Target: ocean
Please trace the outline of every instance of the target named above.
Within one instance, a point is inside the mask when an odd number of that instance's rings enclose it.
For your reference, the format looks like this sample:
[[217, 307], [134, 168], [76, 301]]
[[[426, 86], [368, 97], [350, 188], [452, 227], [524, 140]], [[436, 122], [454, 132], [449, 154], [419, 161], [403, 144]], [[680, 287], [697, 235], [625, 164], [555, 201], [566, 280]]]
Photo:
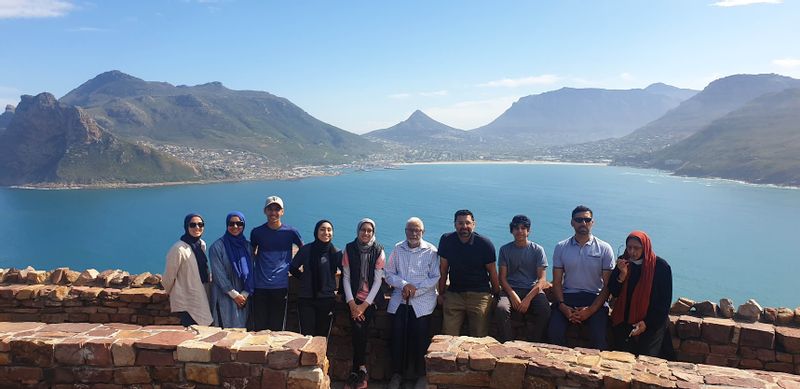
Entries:
[[737, 306], [752, 297], [764, 306], [798, 307], [794, 261], [800, 259], [792, 247], [798, 228], [796, 219], [800, 213], [800, 190], [743, 184], [731, 181], [677, 177], [658, 171], [594, 165], [541, 164], [423, 164], [295, 180], [167, 186], [134, 189], [34, 190], [0, 188], [0, 267], [50, 269], [66, 266], [75, 270], [119, 268], [134, 273], [163, 271], [165, 251], [181, 236], [183, 215], [194, 211], [203, 215], [207, 224], [204, 238], [209, 245], [224, 233], [225, 215], [234, 209], [244, 212], [247, 218], [246, 232], [266, 221], [262, 211], [265, 197], [274, 194], [282, 197], [285, 203], [284, 223], [297, 227], [306, 242], [313, 240], [312, 228], [319, 218], [334, 221], [334, 243], [341, 248], [355, 237], [357, 221], [364, 217], [375, 219], [377, 238], [387, 247], [387, 253], [395, 243], [403, 239], [404, 222], [413, 215], [422, 218], [426, 226], [425, 239], [437, 245], [440, 234], [453, 231], [453, 214], [457, 209], [468, 208], [476, 215], [476, 231], [489, 237], [497, 248], [512, 240], [507, 224], [515, 214], [527, 214], [533, 221], [531, 239], [544, 247], [549, 258], [556, 243], [571, 236], [570, 212], [579, 203], [592, 207], [596, 221], [593, 233], [619, 250], [630, 230], [644, 230], [651, 236], [656, 253], [671, 263], [674, 281], [673, 301], [682, 295], [698, 301], [731, 297]]

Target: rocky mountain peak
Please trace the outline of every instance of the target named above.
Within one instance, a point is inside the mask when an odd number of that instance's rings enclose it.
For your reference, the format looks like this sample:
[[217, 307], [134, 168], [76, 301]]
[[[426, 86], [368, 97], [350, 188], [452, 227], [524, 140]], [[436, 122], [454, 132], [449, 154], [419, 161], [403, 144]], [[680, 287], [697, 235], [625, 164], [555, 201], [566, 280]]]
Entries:
[[14, 113], [15, 111], [15, 106], [10, 104], [8, 104], [7, 106], [6, 104], [5, 111], [7, 113]]

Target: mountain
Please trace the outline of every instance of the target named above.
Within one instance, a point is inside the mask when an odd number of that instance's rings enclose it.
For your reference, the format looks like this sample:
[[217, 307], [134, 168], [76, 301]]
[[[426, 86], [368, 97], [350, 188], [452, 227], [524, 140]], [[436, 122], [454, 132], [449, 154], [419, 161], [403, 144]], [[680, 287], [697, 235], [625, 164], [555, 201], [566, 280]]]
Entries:
[[777, 92], [789, 88], [800, 87], [800, 80], [774, 74], [761, 74], [759, 75], [734, 75], [722, 78], [714, 81], [701, 91], [661, 117], [642, 127], [626, 137], [629, 140], [655, 138], [661, 147], [675, 140], [683, 139], [708, 125], [713, 121], [743, 106], [748, 102], [767, 93]]
[[6, 128], [11, 121], [14, 115], [15, 107], [12, 105], [7, 105], [4, 112], [0, 115], [0, 133], [2, 133]]
[[347, 162], [380, 150], [380, 146], [355, 134], [350, 133], [316, 119], [286, 99], [265, 92], [231, 90], [216, 82], [193, 86], [174, 86], [168, 83], [145, 81], [118, 71], [110, 71], [97, 76], [62, 97], [61, 102], [82, 107], [104, 127], [118, 136], [134, 140], [144, 140], [160, 144], [177, 144], [209, 149], [225, 149], [244, 150], [265, 155], [276, 164], [299, 163], [321, 164]]
[[391, 127], [385, 129], [375, 130], [365, 134], [365, 137], [395, 142], [412, 146], [417, 146], [424, 144], [443, 145], [452, 142], [464, 142], [469, 136], [468, 132], [448, 126], [433, 119], [428, 116], [420, 110], [416, 110], [409, 118]]
[[696, 95], [699, 91], [691, 89], [682, 88], [678, 88], [673, 86], [662, 83], [654, 83], [643, 89], [650, 93], [662, 95], [674, 98], [681, 101], [684, 101]]
[[691, 136], [667, 148], [652, 155], [650, 166], [674, 171], [680, 175], [727, 178], [757, 183], [763, 183], [800, 186], [800, 87], [764, 95], [753, 100], [742, 107], [718, 119]]
[[193, 167], [150, 148], [121, 140], [106, 131], [81, 109], [58, 102], [52, 94], [42, 93], [36, 96], [23, 95], [5, 132], [0, 135], [0, 185], [17, 185], [43, 183], [84, 184], [174, 182], [200, 179], [200, 175]]
[[[653, 87], [650, 91], [641, 89], [621, 90], [563, 88], [558, 90], [521, 98], [495, 120], [487, 125], [470, 131], [474, 134], [495, 139], [501, 143], [509, 145], [524, 143], [532, 145], [553, 145], [583, 142], [625, 135], [659, 117], [682, 102], [681, 97], [674, 97], [676, 91], [670, 90], [668, 94], [664, 94], [667, 89], [662, 87]], [[659, 92], [654, 94], [653, 89]]]

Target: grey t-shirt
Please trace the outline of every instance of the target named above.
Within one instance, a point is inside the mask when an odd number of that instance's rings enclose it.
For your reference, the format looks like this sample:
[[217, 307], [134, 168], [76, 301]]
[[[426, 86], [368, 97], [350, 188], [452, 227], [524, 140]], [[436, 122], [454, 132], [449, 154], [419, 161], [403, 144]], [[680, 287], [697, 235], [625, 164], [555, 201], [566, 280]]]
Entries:
[[529, 241], [527, 245], [521, 248], [516, 246], [514, 242], [503, 245], [500, 249], [498, 262], [500, 266], [507, 266], [507, 280], [510, 286], [514, 289], [521, 289], [530, 290], [538, 280], [537, 273], [538, 267], [548, 267], [547, 255], [541, 245]]

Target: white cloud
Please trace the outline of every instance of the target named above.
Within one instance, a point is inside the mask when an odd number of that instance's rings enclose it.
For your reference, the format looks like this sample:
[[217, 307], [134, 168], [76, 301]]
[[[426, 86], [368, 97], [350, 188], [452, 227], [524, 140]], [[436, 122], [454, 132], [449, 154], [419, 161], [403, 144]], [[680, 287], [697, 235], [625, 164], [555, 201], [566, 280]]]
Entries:
[[620, 73], [620, 78], [624, 81], [635, 81], [636, 78], [632, 74], [625, 72], [621, 74]]
[[65, 30], [68, 32], [104, 32], [109, 30], [103, 28], [89, 27], [78, 27], [76, 28], [72, 28]]
[[500, 87], [513, 88], [522, 86], [537, 85], [544, 85], [556, 83], [561, 79], [557, 75], [546, 74], [545, 75], [524, 77], [515, 79], [505, 78], [503, 79], [490, 81], [485, 83], [479, 84], [476, 86], [483, 87]]
[[439, 107], [432, 107], [421, 109], [427, 114], [436, 120], [457, 128], [464, 129], [472, 129], [487, 124], [496, 118], [511, 106], [514, 101], [518, 100], [519, 96], [505, 96], [492, 99], [459, 102], [451, 105]]
[[425, 97], [445, 96], [449, 95], [447, 90], [440, 90], [438, 91], [424, 92], [420, 92], [419, 95]]
[[58, 17], [63, 16], [75, 8], [75, 5], [68, 1], [62, 0], [0, 0], [0, 19], [27, 18], [41, 18]]
[[395, 93], [397, 94], [393, 94], [387, 95], [388, 98], [393, 99], [406, 99], [412, 96], [411, 95], [410, 93]]
[[727, 7], [746, 6], [756, 4], [779, 4], [783, 2], [783, 0], [721, 0], [711, 4], [712, 6], [723, 7]]
[[782, 59], [777, 59], [772, 61], [773, 64], [782, 67], [787, 68], [791, 68], [800, 67], [800, 59], [792, 58], [786, 58]]

